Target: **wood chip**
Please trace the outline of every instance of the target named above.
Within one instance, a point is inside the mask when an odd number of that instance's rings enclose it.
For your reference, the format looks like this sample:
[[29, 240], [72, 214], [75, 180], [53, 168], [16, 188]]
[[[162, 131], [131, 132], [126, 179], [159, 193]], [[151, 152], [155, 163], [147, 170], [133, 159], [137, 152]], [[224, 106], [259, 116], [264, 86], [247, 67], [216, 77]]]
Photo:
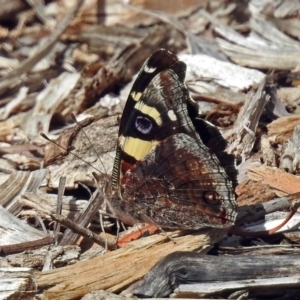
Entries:
[[249, 169], [249, 178], [253, 179], [253, 180], [261, 182], [272, 187], [278, 196], [283, 196], [288, 194], [292, 194], [300, 192], [300, 179], [299, 179], [293, 175], [286, 172], [277, 168], [268, 167], [264, 166], [262, 167], [254, 167]]

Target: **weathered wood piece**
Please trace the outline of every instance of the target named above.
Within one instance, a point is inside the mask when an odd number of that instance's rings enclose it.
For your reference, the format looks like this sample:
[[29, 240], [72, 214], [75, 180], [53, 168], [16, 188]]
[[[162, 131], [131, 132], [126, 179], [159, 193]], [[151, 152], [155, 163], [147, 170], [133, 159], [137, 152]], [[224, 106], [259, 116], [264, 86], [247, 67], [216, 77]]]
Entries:
[[[109, 5], [105, 6], [105, 10], [101, 9], [102, 14], [98, 15], [99, 19], [107, 25], [111, 26], [117, 24], [130, 22], [132, 24], [141, 26], [149, 26], [149, 25], [157, 22], [157, 15], [165, 17], [169, 15], [173, 17], [181, 17], [190, 15], [194, 11], [206, 5], [206, 0], [187, 0], [183, 2], [179, 0], [175, 0], [171, 4], [167, 2], [156, 0], [150, 2], [146, 1], [134, 1], [126, 3], [121, 3], [112, 1]], [[105, 18], [103, 18], [104, 12], [106, 13]]]
[[40, 291], [44, 290], [44, 299], [58, 299], [62, 300], [78, 298], [93, 290], [104, 289], [113, 292], [119, 291], [130, 284], [142, 278], [157, 261], [170, 253], [177, 251], [197, 251], [206, 252], [214, 242], [215, 242], [224, 234], [224, 230], [211, 230], [207, 229], [196, 235], [191, 235], [179, 236], [178, 232], [171, 233], [172, 241], [164, 234], [150, 236], [130, 243], [125, 247], [108, 253], [102, 256], [89, 259], [88, 261], [80, 262], [72, 266], [47, 271], [36, 274], [39, 288]]
[[54, 79], [50, 81], [48, 85], [41, 91], [37, 97], [37, 104], [34, 108], [31, 118], [26, 118], [23, 123], [23, 129], [31, 136], [38, 136], [40, 132], [45, 132], [43, 133], [48, 134], [51, 120], [58, 107], [65, 101], [71, 91], [75, 86], [80, 78], [80, 73], [74, 73], [64, 72]]
[[[186, 63], [187, 67], [187, 74], [186, 78], [188, 86], [190, 80], [198, 81], [199, 85], [208, 78], [210, 79], [210, 84], [213, 88], [212, 82], [217, 85], [231, 90], [236, 92], [239, 91], [244, 91], [257, 86], [266, 77], [263, 73], [257, 70], [253, 70], [242, 67], [229, 62], [221, 61], [206, 55], [199, 54], [195, 55], [179, 55], [179, 59]], [[193, 85], [197, 84], [197, 82], [194, 82]]]
[[298, 202], [300, 197], [300, 193], [295, 194], [284, 197], [279, 198], [265, 202], [247, 206], [248, 205], [238, 207], [238, 214], [236, 222], [236, 225], [239, 226], [243, 224], [258, 221], [264, 219], [266, 215], [271, 214], [277, 211], [286, 211], [290, 210], [294, 203]]
[[285, 104], [284, 106], [284, 101], [282, 101], [277, 93], [277, 89], [275, 85], [273, 84], [267, 84], [266, 87], [266, 91], [269, 96], [270, 96], [270, 100], [265, 107], [267, 111], [270, 118], [274, 118], [274, 119], [286, 116], [289, 116], [290, 114], [286, 109]]
[[[206, 119], [210, 120], [210, 115], [215, 112], [213, 109], [219, 106], [221, 111], [223, 111], [226, 116], [226, 111], [225, 106], [230, 107], [227, 110], [227, 116], [233, 115], [237, 114], [241, 106], [249, 99], [259, 83], [263, 80], [265, 76], [263, 73], [256, 70], [252, 70], [239, 66], [233, 64], [233, 63], [221, 61], [210, 56], [210, 52], [206, 55], [200, 54], [191, 55], [185, 54], [178, 57], [187, 64], [186, 83], [189, 89], [193, 93], [192, 95], [195, 100], [199, 100], [198, 104], [202, 114], [208, 114]], [[229, 124], [235, 120], [235, 116], [233, 119], [229, 121]]]
[[[290, 213], [284, 212], [280, 212], [278, 211], [277, 213], [273, 213], [265, 216], [265, 219], [253, 224], [249, 224], [242, 226], [243, 230], [248, 231], [251, 233], [267, 231], [277, 227], [285, 221], [289, 214]], [[289, 231], [296, 231], [300, 229], [300, 214], [296, 213], [287, 223], [278, 230], [276, 230], [276, 233], [279, 233]], [[268, 233], [262, 234], [264, 233], [261, 233], [260, 237], [262, 237]]]
[[300, 255], [300, 249], [299, 245], [254, 245], [256, 246], [238, 247], [218, 246], [217, 251], [218, 254], [237, 255], [265, 255], [263, 256], [272, 255]]
[[253, 167], [248, 170], [248, 175], [250, 179], [257, 181], [261, 181], [270, 186], [276, 193], [279, 197], [300, 192], [300, 179], [295, 176], [284, 171], [280, 169], [266, 166], [262, 166], [258, 167]]
[[268, 135], [271, 140], [278, 143], [283, 143], [292, 138], [294, 130], [294, 128], [298, 125], [300, 125], [300, 118], [299, 114], [295, 114], [297, 115], [292, 115], [280, 118], [274, 121], [267, 125], [268, 131]]
[[23, 195], [24, 193], [29, 192], [36, 192], [38, 188], [39, 188], [47, 173], [47, 169], [41, 169], [32, 172], [14, 171], [0, 187], [0, 205], [4, 206], [7, 210], [16, 215], [20, 212], [22, 206], [18, 202], [19, 197]]
[[[59, 144], [65, 149], [69, 150], [71, 148], [73, 153], [88, 163], [84, 163], [73, 155], [54, 144], [50, 143], [45, 154], [45, 162], [48, 166], [48, 169], [50, 173], [48, 185], [52, 188], [57, 188], [61, 176], [67, 176], [66, 189], [78, 188], [78, 181], [89, 186], [94, 186], [94, 179], [92, 172], [111, 174], [115, 152], [115, 146], [118, 129], [117, 125], [118, 123], [117, 115], [103, 119], [97, 120], [93, 118], [88, 118], [81, 122], [80, 126], [75, 126], [65, 131], [56, 141]], [[93, 145], [89, 142], [82, 132], [82, 128], [91, 141], [93, 141]], [[60, 164], [54, 164], [53, 161], [60, 161]], [[101, 161], [99, 161], [97, 154], [101, 157]]]
[[[214, 282], [235, 281], [248, 280], [242, 284], [231, 286], [232, 290], [243, 289], [249, 287], [249, 280], [258, 279], [277, 278], [291, 276], [298, 277], [298, 281], [294, 280], [290, 282], [293, 287], [300, 287], [300, 255], [286, 255], [283, 260], [281, 256], [268, 256], [268, 260], [265, 256], [211, 256], [188, 252], [177, 252], [169, 255], [156, 264], [152, 269], [145, 277], [141, 285], [132, 291], [134, 295], [145, 297], [167, 297], [173, 292], [175, 288], [182, 284], [193, 283], [208, 283], [210, 287]], [[209, 296], [220, 289], [210, 290]], [[287, 288], [284, 284], [277, 288]], [[279, 282], [282, 284], [284, 278]]]
[[290, 173], [294, 173], [299, 174], [300, 168], [300, 156], [299, 152], [300, 146], [300, 125], [296, 125], [294, 129], [293, 135], [292, 139], [288, 140], [287, 145], [281, 158], [280, 164], [280, 168], [286, 170]]
[[[251, 38], [247, 38], [242, 35], [230, 27], [224, 24], [207, 12], [202, 9], [201, 15], [208, 19], [211, 23], [215, 25], [215, 31], [225, 39], [216, 38], [216, 39], [223, 53], [225, 53], [230, 59], [236, 63], [244, 66], [248, 66], [253, 68], [283, 70], [290, 70], [296, 67], [299, 60], [298, 55], [300, 47], [299, 43], [285, 35], [284, 33], [277, 29], [275, 25], [261, 18], [254, 16], [251, 19], [251, 24], [252, 34]], [[274, 35], [273, 39], [269, 39], [271, 35]], [[260, 34], [263, 32], [268, 32], [268, 34]], [[270, 34], [271, 31], [274, 34]]]
[[73, 245], [67, 246], [46, 246], [38, 249], [32, 250], [28, 250], [22, 253], [10, 254], [4, 256], [0, 256], [0, 267], [2, 268], [17, 267], [21, 266], [35, 269], [40, 271], [45, 270], [46, 259], [49, 259], [50, 261], [51, 268], [59, 268], [64, 266], [71, 265], [79, 261], [81, 250], [79, 246]]
[[240, 157], [244, 160], [249, 157], [254, 145], [255, 139], [255, 132], [257, 128], [259, 120], [269, 97], [265, 94], [264, 90], [265, 86], [265, 79], [261, 81], [261, 82], [255, 94], [245, 103], [243, 107], [240, 111], [238, 115], [237, 119], [232, 129], [228, 130], [225, 135], [229, 141], [229, 145], [227, 148], [228, 153], [232, 153]]
[[184, 284], [179, 286], [171, 296], [177, 298], [187, 297], [204, 298], [217, 297], [221, 295], [226, 298], [231, 296], [230, 294], [239, 294], [249, 297], [256, 296], [257, 298], [262, 297], [272, 297], [276, 298], [280, 294], [285, 296], [289, 299], [295, 299], [299, 293], [300, 289], [300, 276], [288, 276], [290, 277], [278, 278], [262, 279], [240, 280], [235, 281], [195, 284]]
[[33, 299], [36, 294], [37, 290], [37, 286], [34, 274], [34, 270], [30, 268], [0, 268], [0, 299]]
[[[41, 191], [34, 192], [25, 192], [22, 196], [18, 201], [21, 205], [26, 207], [31, 208], [30, 212], [41, 211], [47, 211], [47, 215], [44, 215], [45, 218], [50, 220], [52, 218], [46, 216], [50, 214], [54, 214], [56, 210], [57, 202], [57, 195], [53, 194], [45, 193]], [[67, 216], [71, 219], [74, 219], [75, 215], [86, 207], [87, 203], [87, 200], [74, 199], [74, 196], [63, 196], [62, 203], [62, 215]], [[25, 214], [22, 211], [21, 214]]]
[[1, 205], [0, 207], [0, 254], [14, 253], [19, 252], [30, 249], [35, 249], [52, 243], [53, 238], [46, 233], [38, 230], [30, 226], [23, 222], [19, 219], [11, 214], [5, 209]]

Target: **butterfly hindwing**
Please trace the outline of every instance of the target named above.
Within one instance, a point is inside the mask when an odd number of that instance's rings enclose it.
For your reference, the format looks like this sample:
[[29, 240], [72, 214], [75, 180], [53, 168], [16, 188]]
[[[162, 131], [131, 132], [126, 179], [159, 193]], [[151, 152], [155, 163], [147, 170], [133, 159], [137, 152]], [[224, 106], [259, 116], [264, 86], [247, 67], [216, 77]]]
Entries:
[[234, 192], [230, 187], [231, 182], [227, 177], [225, 171], [207, 155], [207, 148], [198, 146], [192, 138], [185, 134], [178, 134], [167, 138], [157, 147], [151, 150], [149, 154], [141, 161], [136, 163], [131, 170], [124, 175], [122, 180], [121, 191], [126, 211], [140, 222], [149, 222], [150, 218], [152, 222], [163, 227], [181, 229], [198, 229], [209, 226], [220, 227], [230, 226], [235, 218]]

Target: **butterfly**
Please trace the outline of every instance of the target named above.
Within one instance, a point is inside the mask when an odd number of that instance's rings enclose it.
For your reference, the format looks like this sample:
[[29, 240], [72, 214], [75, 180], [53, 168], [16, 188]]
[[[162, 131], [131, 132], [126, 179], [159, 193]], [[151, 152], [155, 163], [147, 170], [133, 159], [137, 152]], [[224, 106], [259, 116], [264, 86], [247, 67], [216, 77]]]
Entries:
[[211, 124], [198, 117], [198, 105], [190, 96], [187, 88], [184, 83], [186, 71], [186, 64], [179, 60], [177, 56], [166, 50], [160, 49], [151, 55], [145, 62], [134, 83], [127, 100], [120, 122], [116, 153], [112, 176], [112, 194], [110, 205], [116, 217], [128, 224], [143, 223], [154, 224], [162, 228], [183, 230], [188, 229], [196, 230], [207, 227], [226, 228], [230, 227], [234, 224], [236, 217], [236, 198], [234, 190], [236, 183], [236, 173], [234, 157], [224, 152], [227, 143], [222, 137], [218, 129]]

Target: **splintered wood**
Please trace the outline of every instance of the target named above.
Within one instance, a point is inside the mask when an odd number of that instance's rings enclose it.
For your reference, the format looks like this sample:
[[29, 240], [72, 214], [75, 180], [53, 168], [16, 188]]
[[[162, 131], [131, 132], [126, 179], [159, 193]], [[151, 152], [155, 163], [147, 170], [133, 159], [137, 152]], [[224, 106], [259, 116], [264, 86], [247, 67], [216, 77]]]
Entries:
[[204, 253], [208, 251], [212, 244], [220, 239], [224, 232], [219, 230], [207, 230], [197, 235], [187, 235], [181, 236], [176, 233], [171, 234], [170, 238], [164, 234], [155, 235], [140, 240], [132, 242], [125, 247], [111, 252], [99, 257], [89, 259], [88, 261], [81, 262], [69, 267], [57, 269], [37, 274], [37, 281], [40, 289], [48, 289], [44, 294], [44, 299], [72, 299], [80, 297], [93, 290], [104, 289], [113, 292], [119, 292], [130, 284], [140, 279], [162, 258], [168, 254], [177, 251], [195, 251]]
[[293, 133], [296, 126], [300, 124], [300, 116], [298, 115], [290, 115], [292, 116], [288, 116], [280, 118], [268, 124], [268, 135], [271, 141], [273, 141], [278, 143], [282, 143], [292, 138]]
[[264, 166], [249, 168], [249, 172], [248, 175], [251, 180], [257, 181], [264, 182], [264, 184], [269, 186], [275, 190], [278, 197], [280, 197], [289, 194], [294, 194], [300, 192], [300, 179], [291, 174], [287, 173], [283, 170], [275, 168]]

